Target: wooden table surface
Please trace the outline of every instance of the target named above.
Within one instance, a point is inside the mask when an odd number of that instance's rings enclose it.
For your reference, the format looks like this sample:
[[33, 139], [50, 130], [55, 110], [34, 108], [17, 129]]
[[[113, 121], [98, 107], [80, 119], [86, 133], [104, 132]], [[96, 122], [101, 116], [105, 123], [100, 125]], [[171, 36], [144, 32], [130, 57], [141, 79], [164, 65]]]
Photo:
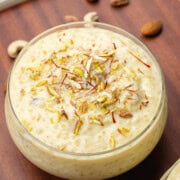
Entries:
[[[7, 56], [7, 46], [11, 41], [19, 39], [29, 40], [46, 29], [64, 23], [64, 15], [74, 15], [81, 19], [82, 19], [84, 14], [90, 11], [97, 11], [99, 14], [101, 22], [109, 23], [120, 27], [134, 34], [144, 42], [150, 48], [157, 58], [161, 66], [165, 76], [169, 106], [168, 110], [169, 112], [167, 124], [163, 135], [160, 141], [152, 153], [139, 165], [128, 172], [112, 179], [131, 180], [154, 180], [159, 179], [164, 172], [180, 157], [180, 0], [131, 0], [129, 5], [118, 8], [114, 8], [109, 5], [109, 0], [100, 0], [99, 3], [91, 4], [88, 3], [84, 0], [31, 0], [15, 7], [9, 9], [0, 13], [0, 99], [0, 180], [54, 180], [59, 179], [42, 171], [33, 165], [27, 160], [23, 156], [16, 147], [11, 139], [7, 129], [4, 113], [4, 94], [2, 89], [12, 65], [13, 61]], [[140, 35], [140, 28], [142, 24], [152, 19], [158, 19], [162, 20], [164, 25], [163, 31], [157, 38], [145, 38]]]

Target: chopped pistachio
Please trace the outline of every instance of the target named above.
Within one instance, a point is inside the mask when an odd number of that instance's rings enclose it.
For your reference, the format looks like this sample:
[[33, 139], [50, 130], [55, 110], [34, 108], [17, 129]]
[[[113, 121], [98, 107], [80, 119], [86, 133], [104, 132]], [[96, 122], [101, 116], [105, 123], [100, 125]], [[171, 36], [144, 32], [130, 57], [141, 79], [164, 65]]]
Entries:
[[46, 107], [45, 109], [50, 112], [55, 113], [56, 111], [56, 110], [50, 107]]
[[82, 101], [84, 102], [80, 102], [78, 105], [77, 112], [81, 114], [85, 114], [88, 110], [88, 105], [87, 101]]
[[67, 51], [68, 47], [68, 45], [65, 45], [59, 49], [59, 52], [63, 52]]
[[114, 71], [118, 69], [119, 67], [119, 62], [114, 62], [111, 67], [111, 70]]
[[127, 128], [123, 127], [119, 128], [116, 130], [121, 134], [125, 134], [130, 132], [131, 131]]
[[25, 128], [30, 132], [32, 132], [33, 128], [29, 122], [25, 120], [22, 120], [22, 123]]
[[65, 60], [66, 60], [65, 57], [60, 57], [59, 59], [59, 63], [60, 65], [64, 64]]
[[107, 113], [107, 111], [108, 111], [106, 107], [101, 107], [100, 109], [103, 114]]
[[81, 77], [84, 77], [84, 70], [83, 69], [79, 67], [75, 67], [73, 70], [73, 72], [77, 75]]
[[37, 88], [33, 87], [31, 88], [31, 92], [33, 96], [37, 95], [36, 89]]
[[102, 67], [101, 67], [99, 63], [95, 63], [95, 66], [99, 73], [103, 73], [104, 71]]
[[101, 103], [107, 102], [105, 101], [108, 99], [106, 95], [102, 95], [104, 96], [101, 96], [96, 100]]
[[39, 79], [39, 75], [35, 74], [36, 75], [30, 75], [29, 78], [35, 81], [37, 81]]
[[53, 96], [54, 97], [51, 97], [46, 100], [47, 102], [51, 102], [55, 100], [57, 98]]
[[103, 82], [101, 82], [98, 86], [98, 91], [101, 91], [105, 89], [106, 84]]
[[40, 77], [42, 70], [43, 72], [44, 65], [42, 64], [37, 67], [29, 67], [26, 69], [32, 72], [32, 73], [29, 77], [30, 79], [35, 80], [35, 81], [39, 79], [39, 75]]
[[116, 98], [111, 98], [107, 99], [103, 104], [103, 107], [109, 106], [114, 104], [117, 100]]
[[69, 95], [72, 99], [73, 98], [75, 97], [74, 93], [72, 89], [70, 89], [69, 91]]
[[58, 110], [57, 113], [57, 122], [58, 124], [61, 120], [62, 116], [60, 112]]
[[116, 144], [116, 142], [113, 136], [110, 136], [110, 140], [109, 138], [111, 148], [115, 148]]
[[96, 105], [92, 102], [89, 102], [88, 104], [90, 109], [96, 110], [94, 109], [96, 109]]
[[41, 73], [43, 70], [44, 69], [44, 65], [42, 64], [37, 67], [29, 67], [26, 69], [34, 73], [36, 72], [37, 73]]
[[72, 46], [74, 43], [74, 42], [71, 38], [69, 42]]
[[125, 66], [124, 67], [125, 71], [131, 75], [131, 77], [135, 78], [136, 77], [136, 73], [131, 69]]
[[54, 124], [54, 119], [52, 118], [50, 118], [50, 123], [53, 124]]
[[45, 63], [49, 65], [50, 66], [52, 66], [53, 63], [51, 59], [48, 59]]
[[74, 133], [74, 134], [76, 137], [79, 133], [79, 131], [83, 123], [82, 120], [77, 120], [75, 124]]

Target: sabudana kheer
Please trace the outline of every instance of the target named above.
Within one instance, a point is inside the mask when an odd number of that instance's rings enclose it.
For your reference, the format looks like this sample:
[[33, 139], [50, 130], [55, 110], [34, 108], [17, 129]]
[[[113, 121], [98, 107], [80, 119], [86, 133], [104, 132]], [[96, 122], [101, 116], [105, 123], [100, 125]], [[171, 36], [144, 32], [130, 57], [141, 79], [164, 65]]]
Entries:
[[123, 36], [110, 31], [97, 28], [74, 28], [54, 33], [40, 40], [30, 47], [21, 60], [17, 64], [12, 77], [12, 82], [10, 92], [13, 107], [16, 114], [23, 126], [35, 137], [46, 144], [64, 151], [80, 153], [92, 153], [106, 151], [117, 147], [126, 143], [143, 131], [151, 121], [156, 112], [160, 102], [161, 86], [162, 86], [159, 73], [154, 63], [143, 49], [131, 40]]

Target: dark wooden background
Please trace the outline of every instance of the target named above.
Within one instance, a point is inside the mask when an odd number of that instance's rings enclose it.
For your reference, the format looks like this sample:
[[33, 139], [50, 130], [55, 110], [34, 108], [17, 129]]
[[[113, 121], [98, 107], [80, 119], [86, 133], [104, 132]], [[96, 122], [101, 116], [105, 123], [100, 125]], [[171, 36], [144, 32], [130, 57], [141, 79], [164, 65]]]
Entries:
[[[3, 87], [13, 62], [7, 55], [7, 46], [11, 41], [19, 39], [29, 40], [46, 29], [64, 23], [64, 15], [74, 15], [81, 19], [89, 11], [97, 11], [99, 14], [101, 22], [109, 23], [120, 27], [134, 34], [144, 42], [150, 48], [157, 58], [165, 75], [166, 84], [169, 103], [169, 112], [167, 124], [163, 135], [158, 145], [148, 158], [147, 158], [138, 166], [126, 173], [112, 179], [131, 180], [154, 180], [159, 179], [164, 172], [180, 157], [180, 0], [131, 0], [129, 5], [118, 8], [114, 8], [109, 5], [109, 0], [100, 0], [99, 3], [91, 4], [88, 3], [84, 0], [31, 0], [15, 7], [9, 9], [0, 13], [0, 180], [57, 180], [59, 179], [42, 171], [33, 165], [27, 160], [23, 156], [14, 145], [7, 130], [4, 113], [4, 98]], [[140, 33], [140, 28], [142, 24], [152, 19], [158, 19], [162, 20], [164, 25], [163, 31], [157, 38], [143, 38]]]

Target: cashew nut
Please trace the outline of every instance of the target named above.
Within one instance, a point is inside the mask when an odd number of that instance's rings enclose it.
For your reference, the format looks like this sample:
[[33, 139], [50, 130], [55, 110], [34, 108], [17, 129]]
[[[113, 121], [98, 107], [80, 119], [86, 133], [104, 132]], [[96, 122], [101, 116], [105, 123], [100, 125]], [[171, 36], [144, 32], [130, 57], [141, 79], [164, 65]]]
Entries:
[[28, 41], [22, 40], [18, 40], [11, 42], [8, 47], [7, 51], [9, 56], [12, 58], [16, 58], [20, 51], [26, 46], [27, 42]]
[[94, 22], [99, 20], [99, 16], [98, 16], [97, 12], [90, 12], [86, 14], [85, 14], [84, 18], [83, 18], [85, 22]]

